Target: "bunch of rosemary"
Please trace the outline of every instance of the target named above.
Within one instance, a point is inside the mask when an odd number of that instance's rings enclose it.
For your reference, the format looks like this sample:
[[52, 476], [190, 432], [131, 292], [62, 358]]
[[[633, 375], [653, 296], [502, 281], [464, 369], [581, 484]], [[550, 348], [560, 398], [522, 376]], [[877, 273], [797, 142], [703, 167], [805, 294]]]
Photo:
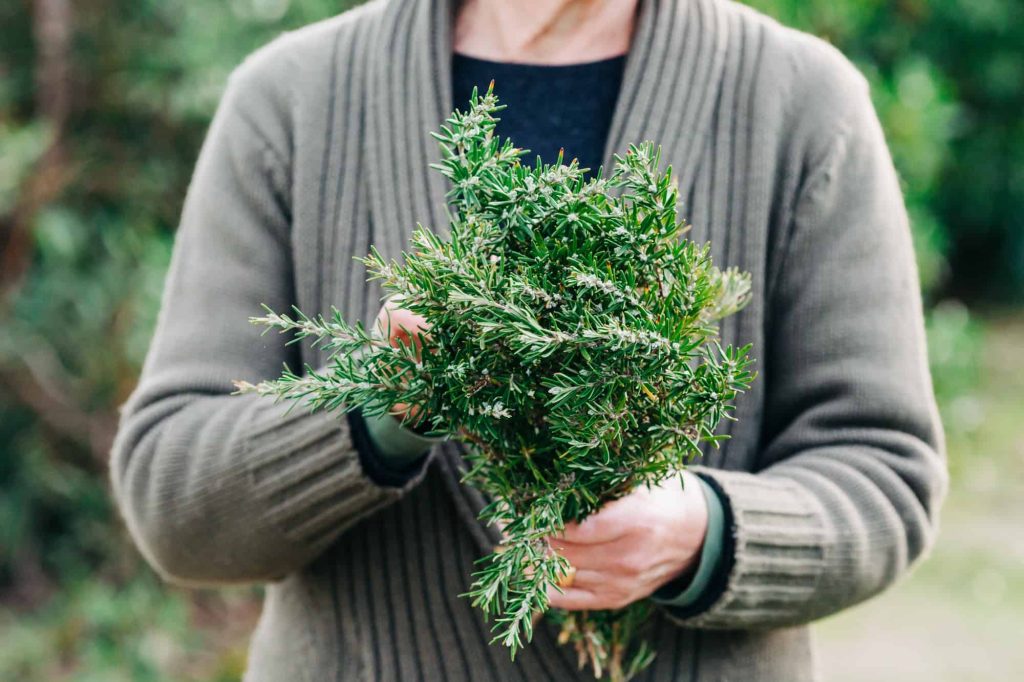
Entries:
[[[402, 261], [387, 261], [375, 250], [363, 261], [387, 294], [400, 296], [404, 307], [429, 321], [429, 335], [419, 335], [422, 352], [414, 344], [393, 346], [359, 324], [349, 325], [337, 310], [328, 318], [268, 313], [253, 322], [319, 342], [332, 356], [327, 370], [286, 373], [277, 380], [238, 388], [335, 411], [359, 406], [367, 414], [381, 414], [400, 402], [418, 408], [432, 430], [466, 442], [467, 480], [489, 497], [480, 519], [504, 527], [502, 550], [482, 560], [468, 597], [488, 616], [495, 616], [496, 638], [515, 653], [532, 635], [536, 615], [548, 610], [548, 592], [568, 570], [567, 562], [550, 549], [548, 538], [638, 486], [655, 484], [675, 475], [700, 452], [701, 442], [717, 442], [716, 425], [730, 412], [729, 402], [752, 381], [748, 348], [724, 348], [717, 342], [717, 321], [741, 308], [749, 298], [749, 277], [737, 271], [713, 267], [709, 248], [681, 237], [687, 228], [677, 215], [678, 196], [669, 171], [659, 172], [660, 151], [649, 143], [630, 147], [608, 177], [586, 178], [576, 163], [521, 165], [522, 150], [494, 135], [500, 106], [492, 88], [483, 96], [474, 93], [468, 112], [455, 111], [435, 136], [442, 148], [442, 162], [435, 167], [451, 181], [451, 226], [447, 237], [418, 226]], [[647, 605], [637, 604], [621, 611], [552, 614], [562, 623], [562, 642], [575, 645], [582, 664], [589, 661], [597, 675], [626, 680], [652, 660], [651, 649], [635, 637], [647, 614]]]

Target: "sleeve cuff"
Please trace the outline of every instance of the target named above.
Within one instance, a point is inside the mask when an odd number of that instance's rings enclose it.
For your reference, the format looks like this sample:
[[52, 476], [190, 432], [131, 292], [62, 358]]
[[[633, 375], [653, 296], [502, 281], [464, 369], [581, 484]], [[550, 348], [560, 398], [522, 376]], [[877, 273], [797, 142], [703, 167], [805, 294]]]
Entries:
[[678, 609], [669, 607], [669, 614], [688, 627], [731, 629], [787, 625], [804, 622], [808, 602], [815, 598], [815, 593], [827, 568], [828, 551], [823, 538], [825, 534], [819, 503], [794, 480], [784, 476], [703, 468], [694, 471], [715, 490], [725, 509], [727, 546], [721, 568], [708, 591], [696, 604]]
[[709, 588], [722, 562], [725, 539], [725, 513], [722, 502], [711, 486], [700, 477], [694, 476], [691, 480], [698, 481], [706, 503], [708, 512], [708, 521], [707, 530], [696, 572], [686, 579], [669, 582], [654, 592], [651, 598], [654, 602], [662, 605], [680, 608], [694, 605]]
[[369, 437], [379, 458], [389, 466], [402, 467], [424, 455], [431, 447], [443, 439], [439, 437], [429, 437], [418, 433], [406, 427], [391, 415], [386, 413], [372, 416], [363, 416]]
[[387, 457], [378, 448], [370, 434], [367, 419], [358, 408], [347, 413], [352, 441], [358, 451], [360, 464], [366, 476], [380, 486], [401, 488], [417, 477], [422, 472], [424, 463], [427, 459], [428, 450], [422, 448], [416, 455], [403, 457]]

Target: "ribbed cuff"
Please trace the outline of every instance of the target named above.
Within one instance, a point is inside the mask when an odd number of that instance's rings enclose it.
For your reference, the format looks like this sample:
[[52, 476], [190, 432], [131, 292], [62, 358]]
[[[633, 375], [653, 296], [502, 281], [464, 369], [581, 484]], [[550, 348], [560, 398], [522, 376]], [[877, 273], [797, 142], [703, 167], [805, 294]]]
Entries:
[[711, 583], [722, 562], [723, 554], [722, 550], [725, 543], [725, 515], [723, 505], [710, 485], [699, 477], [693, 476], [692, 480], [696, 481], [704, 497], [707, 509], [707, 528], [696, 571], [693, 575], [681, 580], [672, 581], [655, 591], [651, 597], [652, 602], [680, 609], [697, 603]]
[[383, 487], [367, 476], [351, 438], [335, 415], [309, 412], [296, 406], [289, 412], [284, 405], [272, 405], [269, 410], [287, 413], [265, 420], [265, 425], [252, 431], [246, 441], [245, 461], [253, 478], [256, 493], [267, 499], [268, 516], [291, 540], [315, 547], [337, 534], [338, 529], [349, 525], [398, 498], [403, 490]]
[[671, 614], [688, 626], [736, 629], [800, 622], [802, 613], [811, 599], [825, 568], [824, 532], [821, 514], [814, 499], [793, 481], [777, 476], [701, 468], [697, 473], [713, 488], [724, 504], [725, 517], [731, 528], [732, 550], [721, 588], [711, 601], [705, 608], [695, 615], [692, 608]]

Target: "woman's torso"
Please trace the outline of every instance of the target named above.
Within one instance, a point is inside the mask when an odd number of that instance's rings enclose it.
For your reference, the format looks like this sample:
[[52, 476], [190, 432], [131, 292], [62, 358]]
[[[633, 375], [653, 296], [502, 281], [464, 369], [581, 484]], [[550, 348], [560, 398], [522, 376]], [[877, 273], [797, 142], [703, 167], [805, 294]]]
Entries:
[[[286, 88], [281, 107], [291, 134], [292, 241], [296, 304], [306, 312], [336, 306], [351, 320], [369, 322], [379, 306], [379, 288], [365, 282], [365, 270], [353, 260], [375, 246], [387, 257], [398, 256], [417, 220], [443, 231], [445, 184], [427, 165], [437, 157], [429, 132], [439, 126], [451, 103], [450, 5], [440, 0], [373, 4], [285, 37], [252, 59], [266, 61], [266, 79]], [[794, 45], [785, 30], [738, 6], [716, 0], [643, 2], [634, 44], [608, 128], [605, 155], [648, 138], [664, 146], [664, 159], [674, 166], [693, 240], [711, 240], [716, 262], [750, 271], [754, 279], [754, 301], [722, 326], [723, 341], [753, 343], [762, 379], [739, 401], [727, 444], [706, 454], [702, 465], [752, 471], [764, 465], [756, 459], [762, 426], [764, 377], [772, 372], [763, 349], [778, 243], [785, 235], [803, 162], [783, 81], [769, 90], [758, 85], [788, 67]], [[423, 482], [397, 503], [356, 525], [309, 567], [268, 587], [265, 609], [250, 651], [249, 682], [277, 680], [591, 679], [587, 671], [577, 672], [573, 652], [558, 645], [548, 624], [538, 626], [534, 641], [512, 664], [503, 648], [489, 645], [488, 625], [460, 594], [467, 590], [474, 561], [495, 542], [475, 519], [479, 496], [458, 482], [458, 450], [448, 444], [437, 453]], [[659, 612], [650, 627], [658, 658], [642, 680], [724, 679], [802, 680], [814, 675], [809, 633], [805, 627], [756, 632], [698, 630], [681, 627]], [[307, 347], [305, 361], [316, 367], [325, 358]]]

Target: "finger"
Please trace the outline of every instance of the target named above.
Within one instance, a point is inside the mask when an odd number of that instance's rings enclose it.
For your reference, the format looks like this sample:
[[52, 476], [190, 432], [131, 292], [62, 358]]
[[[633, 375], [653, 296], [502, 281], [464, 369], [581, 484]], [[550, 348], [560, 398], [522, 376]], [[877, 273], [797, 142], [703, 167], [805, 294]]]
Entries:
[[625, 543], [617, 541], [589, 544], [565, 542], [559, 539], [552, 539], [551, 545], [555, 552], [568, 560], [570, 564], [578, 569], [583, 569], [614, 573], [626, 573], [627, 563], [623, 560], [626, 553]]
[[390, 340], [394, 346], [396, 341], [405, 345], [409, 345], [415, 342], [418, 346], [420, 342], [420, 336], [426, 334], [428, 327], [425, 322], [420, 323], [415, 320], [405, 319], [392, 319], [390, 326]]
[[403, 422], [408, 418], [409, 422], [414, 425], [418, 425], [419, 418], [422, 413], [421, 407], [415, 405], [411, 406], [405, 403], [395, 403], [389, 411], [389, 414]]
[[[592, 608], [616, 609], [649, 595], [668, 580], [661, 576], [663, 571], [654, 570], [642, 576], [622, 576], [594, 570], [577, 569], [570, 584], [558, 585], [563, 594], [574, 590], [590, 594]], [[557, 588], [551, 588], [548, 593], [551, 598], [557, 593]]]
[[578, 570], [572, 586], [562, 589], [577, 589], [591, 594], [596, 608], [617, 608], [650, 594], [661, 584], [647, 579], [617, 577], [600, 571]]
[[571, 585], [563, 586], [563, 590], [572, 589], [580, 589], [594, 593], [598, 593], [602, 587], [607, 584], [611, 579], [608, 574], [598, 571], [587, 569], [577, 569], [572, 581]]
[[562, 592], [552, 589], [549, 593], [549, 605], [553, 608], [557, 608], [570, 611], [587, 610], [594, 610], [604, 608], [596, 604], [600, 603], [598, 599], [591, 591], [580, 588], [573, 587], [571, 588], [563, 588]]
[[571, 611], [594, 610], [613, 610], [623, 608], [633, 600], [625, 596], [605, 590], [592, 591], [584, 588], [573, 587], [565, 589], [560, 593], [553, 591], [549, 594], [549, 602], [551, 607]]
[[628, 527], [623, 521], [619, 514], [606, 514], [604, 509], [578, 523], [572, 523], [566, 524], [564, 531], [553, 539], [575, 544], [603, 544], [617, 539], [628, 533]]
[[555, 551], [578, 570], [596, 572], [609, 578], [623, 579], [632, 582], [642, 582], [658, 578], [669, 570], [666, 566], [663, 552], [653, 548], [645, 549], [637, 548], [630, 539], [626, 538], [619, 541], [596, 545], [564, 545]]
[[376, 321], [376, 326], [381, 335], [392, 340], [398, 338], [407, 342], [419, 334], [428, 332], [430, 325], [424, 318], [405, 309], [386, 305], [380, 309]]

